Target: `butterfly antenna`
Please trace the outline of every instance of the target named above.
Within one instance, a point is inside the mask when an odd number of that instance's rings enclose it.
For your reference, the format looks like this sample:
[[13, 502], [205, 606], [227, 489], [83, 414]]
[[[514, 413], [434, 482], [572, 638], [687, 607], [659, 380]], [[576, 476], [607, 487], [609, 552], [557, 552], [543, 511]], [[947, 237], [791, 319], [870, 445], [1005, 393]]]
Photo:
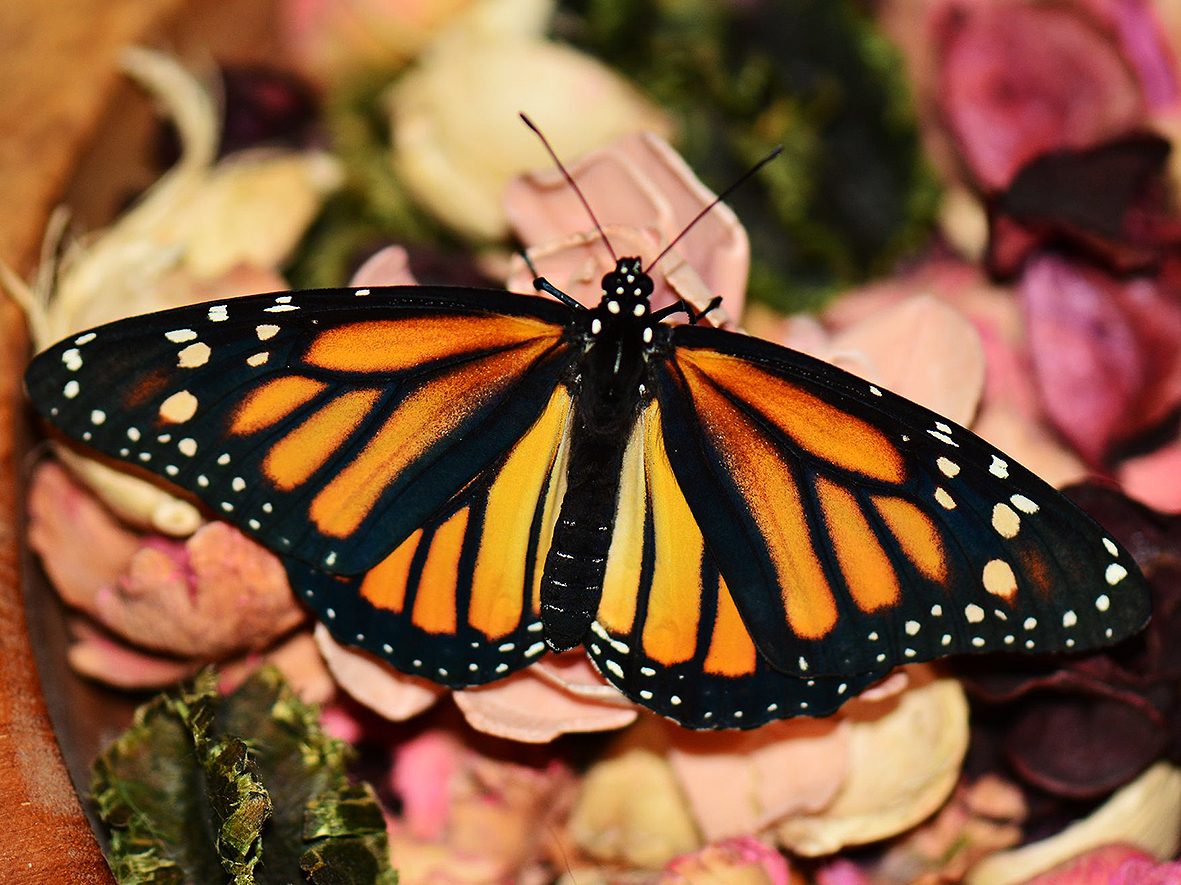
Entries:
[[610, 254], [614, 263], [618, 263], [618, 258], [592, 208], [573, 178], [561, 161], [546, 137], [524, 112], [519, 112], [520, 119], [535, 133], [551, 157], [557, 168], [579, 199], [591, 220], [602, 241]]
[[702, 219], [718, 204], [783, 152], [783, 145], [778, 145], [773, 150], [717, 196], [694, 217], [682, 230], [644, 269], [643, 273], [648, 274], [655, 265], [672, 250], [679, 241]]

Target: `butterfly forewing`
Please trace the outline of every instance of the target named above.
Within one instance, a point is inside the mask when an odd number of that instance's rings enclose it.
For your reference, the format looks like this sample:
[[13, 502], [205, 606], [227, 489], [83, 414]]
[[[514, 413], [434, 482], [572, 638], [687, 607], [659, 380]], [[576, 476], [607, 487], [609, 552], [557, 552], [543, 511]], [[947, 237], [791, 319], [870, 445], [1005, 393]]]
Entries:
[[677, 328], [673, 354], [657, 373], [657, 396], [665, 421], [664, 437], [674, 473], [759, 650], [780, 670], [802, 676], [854, 673], [956, 653], [1009, 650], [1045, 652], [1096, 647], [1131, 634], [1148, 618], [1146, 586], [1127, 553], [1061, 494], [974, 435], [921, 407], [824, 363], [765, 342], [704, 328]]
[[27, 374], [30, 396], [63, 431], [114, 457], [137, 463], [197, 495], [215, 511], [273, 547], [335, 574], [356, 574], [370, 569], [502, 454], [537, 420], [574, 355], [563, 340], [565, 309], [556, 304], [494, 292], [406, 287], [253, 296], [126, 320], [68, 339], [37, 357]]

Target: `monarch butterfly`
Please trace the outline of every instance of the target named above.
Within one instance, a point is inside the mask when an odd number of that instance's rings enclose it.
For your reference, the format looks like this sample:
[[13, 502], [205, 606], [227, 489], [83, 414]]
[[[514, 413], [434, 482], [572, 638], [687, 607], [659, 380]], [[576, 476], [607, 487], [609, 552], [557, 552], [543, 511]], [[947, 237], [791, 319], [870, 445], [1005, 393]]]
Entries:
[[[255, 295], [115, 322], [60, 342], [35, 358], [27, 372], [27, 391], [41, 413], [69, 437], [157, 474], [281, 555], [294, 587], [339, 641], [371, 651], [402, 671], [454, 687], [482, 685], [521, 669], [548, 652], [582, 646], [602, 676], [632, 700], [691, 728], [749, 728], [783, 717], [827, 715], [896, 665], [969, 652], [1082, 650], [1126, 638], [1148, 618], [1147, 586], [1128, 553], [1056, 490], [967, 430], [868, 381], [773, 343], [699, 324], [702, 314], [682, 305], [651, 311], [652, 282], [638, 258], [624, 257], [604, 278], [601, 302], [587, 309], [540, 279], [554, 300], [472, 288], [414, 287], [352, 288]], [[689, 323], [666, 322], [681, 311]]]

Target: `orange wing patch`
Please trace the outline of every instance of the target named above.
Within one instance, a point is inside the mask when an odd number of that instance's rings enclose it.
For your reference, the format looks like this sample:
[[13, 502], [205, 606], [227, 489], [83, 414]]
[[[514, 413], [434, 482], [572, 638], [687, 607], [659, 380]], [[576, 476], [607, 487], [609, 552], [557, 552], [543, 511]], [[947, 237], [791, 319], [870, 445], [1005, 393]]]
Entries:
[[435, 530], [424, 565], [412, 612], [412, 622], [419, 628], [428, 633], [453, 634], [457, 629], [456, 590], [459, 580], [459, 561], [462, 552], [470, 511], [464, 507]]
[[305, 482], [336, 453], [342, 444], [354, 433], [369, 414], [380, 397], [380, 390], [368, 389], [342, 394], [317, 411], [273, 446], [262, 462], [263, 473], [281, 490], [290, 491]]
[[753, 641], [741, 619], [725, 581], [719, 578], [718, 600], [715, 623], [708, 653], [704, 663], [704, 670], [710, 674], [729, 677], [747, 676], [754, 673], [757, 665], [757, 652]]
[[434, 442], [445, 437], [526, 371], [550, 346], [550, 341], [538, 339], [516, 348], [473, 360], [430, 379], [403, 401], [376, 432], [354, 461], [349, 464], [316, 495], [310, 507], [311, 520], [326, 536], [346, 538], [359, 527], [388, 486], [411, 464], [419, 460]]
[[232, 435], [249, 435], [272, 426], [327, 389], [327, 384], [304, 376], [289, 375], [278, 377], [251, 391], [235, 411], [229, 430]]
[[847, 489], [821, 477], [815, 484], [838, 563], [848, 589], [857, 607], [866, 613], [897, 604], [901, 595], [901, 589], [894, 569], [853, 494]]
[[652, 659], [667, 666], [693, 659], [697, 649], [697, 634], [701, 615], [703, 538], [675, 478], [665, 450], [657, 406], [654, 400], [646, 411], [643, 419], [645, 464], [653, 527], [655, 555], [652, 580], [642, 638], [645, 653]]
[[843, 469], [882, 481], [900, 483], [907, 477], [903, 456], [883, 433], [868, 423], [832, 405], [778, 376], [762, 371], [747, 361], [715, 352], [686, 350], [678, 353], [678, 361], [686, 370], [695, 396], [711, 379], [731, 393], [752, 406], [803, 449]]
[[908, 558], [921, 573], [935, 582], [942, 583], [947, 579], [947, 559], [942, 539], [932, 519], [916, 506], [900, 498], [881, 496], [874, 496], [872, 500], [882, 518]]
[[365, 321], [343, 325], [319, 334], [302, 357], [306, 363], [317, 368], [335, 371], [367, 373], [391, 373], [419, 367], [424, 364], [465, 354], [517, 345], [532, 340], [543, 339], [552, 344], [559, 336], [562, 329], [538, 320], [508, 315], [462, 315], [458, 316], [409, 316], [403, 319]]
[[[618, 505], [605, 573], [603, 590], [597, 615], [600, 623], [608, 630], [620, 635], [631, 633], [636, 614], [638, 584], [642, 566], [647, 499], [645, 468], [644, 435], [641, 422], [637, 422], [625, 450], [621, 474]], [[650, 408], [642, 420], [647, 420]]]
[[418, 529], [405, 541], [376, 566], [367, 573], [362, 581], [360, 593], [376, 608], [395, 612], [403, 611], [412, 562], [424, 534], [423, 529]]

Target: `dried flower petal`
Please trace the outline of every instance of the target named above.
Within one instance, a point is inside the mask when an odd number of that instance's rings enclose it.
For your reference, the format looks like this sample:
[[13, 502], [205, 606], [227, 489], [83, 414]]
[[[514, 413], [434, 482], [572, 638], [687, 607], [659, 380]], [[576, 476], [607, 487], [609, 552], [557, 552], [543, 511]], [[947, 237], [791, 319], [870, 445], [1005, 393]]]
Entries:
[[1173, 857], [1181, 846], [1181, 770], [1164, 762], [1154, 765], [1133, 782], [1123, 787], [1085, 819], [1075, 822], [1055, 836], [987, 857], [970, 870], [965, 881], [970, 885], [1015, 885], [1098, 846], [1117, 843], [1134, 846], [1160, 859]]
[[848, 778], [832, 803], [818, 813], [792, 816], [777, 825], [776, 834], [781, 844], [808, 857], [831, 853], [847, 845], [864, 844], [903, 831], [930, 815], [945, 801], [957, 781], [968, 738], [966, 699], [955, 680], [934, 678], [931, 667], [912, 667], [907, 670], [915, 686], [880, 706], [859, 700], [851, 702], [844, 710], [850, 726], [850, 761]]
[[580, 848], [594, 858], [646, 869], [658, 869], [674, 857], [696, 849], [701, 843], [671, 769], [666, 761], [648, 750], [634, 749], [597, 763], [587, 772], [568, 824], [571, 835]]
[[[479, 240], [499, 239], [509, 232], [501, 202], [502, 191], [513, 177], [531, 168], [548, 168], [551, 162], [534, 135], [520, 123], [516, 113], [524, 109], [548, 135], [561, 156], [572, 157], [637, 128], [668, 132], [668, 119], [612, 70], [567, 46], [536, 39], [499, 40], [449, 39], [444, 34], [422, 62], [400, 80], [390, 97], [395, 170], [417, 199], [441, 220], [467, 236]], [[578, 96], [596, 95], [594, 102], [579, 100]]]
[[752, 837], [742, 837], [708, 845], [695, 853], [679, 857], [671, 861], [659, 877], [654, 880], [659, 885], [710, 885], [721, 882], [734, 885], [791, 885], [791, 870], [786, 859], [776, 850]]
[[413, 717], [429, 707], [447, 691], [444, 687], [413, 677], [402, 674], [375, 658], [361, 651], [344, 647], [337, 643], [323, 624], [317, 624], [315, 631], [316, 642], [333, 677], [341, 688], [358, 701], [388, 719], [398, 722]]

